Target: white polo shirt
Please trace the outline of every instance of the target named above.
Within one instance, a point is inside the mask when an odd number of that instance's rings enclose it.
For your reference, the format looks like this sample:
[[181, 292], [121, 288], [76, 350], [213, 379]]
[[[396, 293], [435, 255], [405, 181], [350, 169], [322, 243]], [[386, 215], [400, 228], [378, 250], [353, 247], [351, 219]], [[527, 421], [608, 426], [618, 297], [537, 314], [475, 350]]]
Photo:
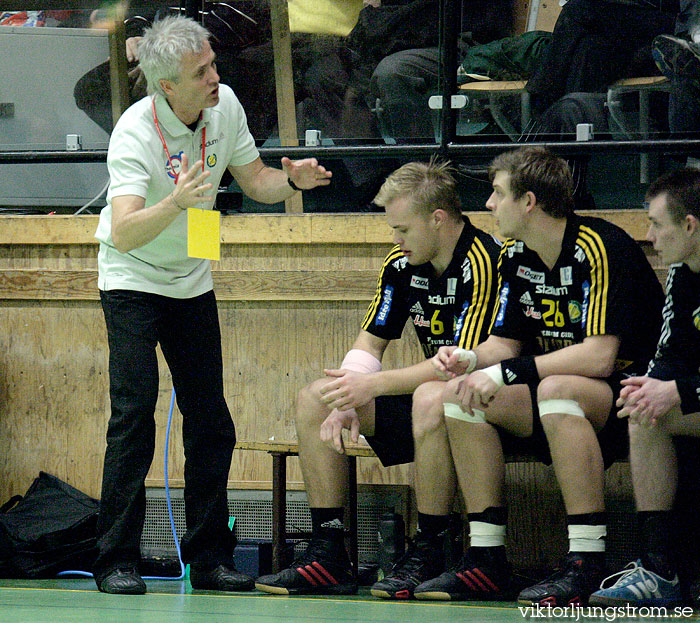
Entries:
[[[173, 191], [175, 182], [153, 120], [151, 95], [135, 103], [120, 118], [111, 135], [107, 161], [110, 177], [107, 204], [101, 212], [96, 237], [101, 242], [98, 257], [98, 287], [102, 290], [126, 289], [153, 293], [175, 298], [189, 298], [201, 295], [213, 288], [209, 260], [187, 257], [187, 218], [185, 210], [150, 243], [126, 253], [121, 253], [114, 247], [111, 236], [112, 198], [124, 195], [135, 195], [145, 198], [145, 208], [156, 204]], [[202, 130], [206, 126], [205, 169], [212, 173], [208, 180], [216, 191], [227, 165], [240, 166], [254, 161], [259, 155], [247, 126], [244, 110], [231, 89], [222, 83], [219, 88], [220, 101], [216, 106], [204, 109], [196, 130], [192, 131], [178, 119], [162, 96], [156, 96], [156, 109], [158, 120], [175, 172], [179, 171], [183, 152], [191, 164], [202, 158]], [[211, 209], [211, 205], [198, 206]]]

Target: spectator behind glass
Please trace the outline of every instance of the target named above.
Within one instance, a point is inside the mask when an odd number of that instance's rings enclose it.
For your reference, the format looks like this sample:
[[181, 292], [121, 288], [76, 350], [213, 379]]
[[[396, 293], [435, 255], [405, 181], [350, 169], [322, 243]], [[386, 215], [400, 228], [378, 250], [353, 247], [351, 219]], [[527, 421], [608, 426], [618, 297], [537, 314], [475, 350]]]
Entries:
[[678, 7], [678, 0], [569, 0], [563, 7], [555, 25], [551, 44], [527, 85], [534, 114], [540, 114], [566, 93], [587, 93], [604, 92], [611, 83], [631, 73], [635, 59], [641, 61], [642, 67], [637, 75], [647, 75], [653, 68], [649, 52], [650, 45], [655, 36], [664, 32], [670, 32]]
[[671, 80], [671, 91], [669, 103], [669, 127], [673, 134], [686, 134], [691, 137], [700, 130], [700, 3], [696, 0], [681, 0], [680, 8], [675, 25], [675, 36], [667, 35], [659, 35], [653, 42], [652, 53], [659, 69]]

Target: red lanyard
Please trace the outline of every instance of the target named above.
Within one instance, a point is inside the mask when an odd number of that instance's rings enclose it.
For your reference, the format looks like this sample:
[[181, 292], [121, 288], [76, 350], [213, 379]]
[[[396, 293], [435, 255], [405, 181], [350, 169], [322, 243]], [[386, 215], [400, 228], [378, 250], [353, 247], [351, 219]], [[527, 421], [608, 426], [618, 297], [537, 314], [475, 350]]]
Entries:
[[[175, 184], [177, 184], [179, 174], [176, 172], [172, 163], [172, 157], [169, 153], [165, 139], [160, 128], [157, 116], [155, 102], [156, 96], [154, 95], [152, 99], [152, 112], [155, 126], [165, 152], [170, 170], [174, 178]], [[201, 159], [202, 163], [202, 170], [204, 173], [205, 167], [205, 155], [206, 133], [206, 126], [203, 126], [202, 131], [202, 155]]]

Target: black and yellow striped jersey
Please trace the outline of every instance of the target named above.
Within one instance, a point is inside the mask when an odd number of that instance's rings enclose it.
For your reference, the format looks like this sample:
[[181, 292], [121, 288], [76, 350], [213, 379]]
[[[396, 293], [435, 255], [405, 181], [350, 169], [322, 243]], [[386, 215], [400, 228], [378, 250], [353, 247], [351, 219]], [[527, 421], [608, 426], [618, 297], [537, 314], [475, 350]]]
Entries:
[[497, 289], [496, 263], [501, 245], [495, 238], [476, 228], [465, 217], [465, 226], [456, 245], [451, 262], [441, 276], [435, 277], [431, 263], [414, 266], [409, 264], [399, 247], [394, 247], [385, 259], [378, 280], [376, 293], [363, 320], [362, 328], [375, 336], [388, 340], [400, 338], [406, 321], [410, 317], [426, 357], [432, 357], [440, 346], [456, 344], [469, 350], [485, 339], [495, 308]]
[[499, 259], [499, 306], [491, 330], [492, 334], [522, 342], [527, 353], [542, 354], [582, 342], [586, 337], [598, 335], [617, 335], [621, 340], [616, 368], [642, 373], [652, 356], [659, 334], [663, 293], [659, 282], [640, 246], [623, 230], [603, 219], [573, 215], [568, 218], [560, 255], [552, 269], [548, 269], [537, 254], [520, 241], [509, 239], [503, 245]]
[[687, 264], [673, 264], [669, 269], [666, 281], [666, 299], [663, 311], [663, 325], [656, 353], [647, 372], [648, 376], [662, 380], [675, 380], [681, 399], [681, 408], [683, 413], [694, 413], [700, 411], [700, 275], [691, 271]]

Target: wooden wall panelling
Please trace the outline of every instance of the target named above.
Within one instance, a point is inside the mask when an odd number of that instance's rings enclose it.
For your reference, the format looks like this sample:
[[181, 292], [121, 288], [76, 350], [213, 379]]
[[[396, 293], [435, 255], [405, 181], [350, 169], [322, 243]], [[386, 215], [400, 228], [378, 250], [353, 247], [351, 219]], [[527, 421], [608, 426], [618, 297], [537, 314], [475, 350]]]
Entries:
[[71, 301], [21, 302], [3, 302], [0, 311], [4, 331], [0, 332], [0, 467], [0, 490], [5, 498], [12, 493], [23, 493], [40, 470], [49, 471], [79, 486], [92, 495], [98, 495], [104, 449], [107, 365], [106, 339], [103, 322], [98, 314], [97, 305]]
[[[391, 233], [382, 215], [240, 215], [222, 219], [222, 260], [214, 264], [222, 330], [226, 396], [241, 439], [293, 437], [293, 405], [298, 389], [318, 376], [326, 365], [338, 365], [355, 336], [376, 284], [376, 273], [391, 244]], [[96, 290], [96, 217], [19, 217], [0, 218], [0, 419], [0, 501], [25, 490], [40, 470], [50, 471], [91, 495], [99, 495], [106, 426], [109, 412], [106, 333]], [[235, 452], [230, 478], [230, 487], [268, 487], [271, 473], [269, 457], [261, 453]], [[168, 370], [160, 356], [161, 386], [157, 408], [157, 449], [148, 484], [163, 485], [162, 461], [171, 385]], [[402, 484], [410, 482], [410, 469], [406, 466], [384, 470], [374, 458], [359, 461], [359, 482]], [[388, 368], [415, 361], [421, 356], [412, 329], [406, 328], [406, 339], [391, 345], [385, 358]], [[171, 433], [169, 473], [173, 485], [182, 484], [183, 465], [180, 415], [176, 412]], [[620, 223], [639, 240], [645, 235], [646, 217], [641, 210], [600, 214]], [[542, 480], [533, 464], [513, 466], [527, 483]], [[297, 461], [290, 461], [290, 481], [294, 487], [302, 486]], [[479, 227], [490, 228], [491, 214], [475, 213], [470, 217]]]

